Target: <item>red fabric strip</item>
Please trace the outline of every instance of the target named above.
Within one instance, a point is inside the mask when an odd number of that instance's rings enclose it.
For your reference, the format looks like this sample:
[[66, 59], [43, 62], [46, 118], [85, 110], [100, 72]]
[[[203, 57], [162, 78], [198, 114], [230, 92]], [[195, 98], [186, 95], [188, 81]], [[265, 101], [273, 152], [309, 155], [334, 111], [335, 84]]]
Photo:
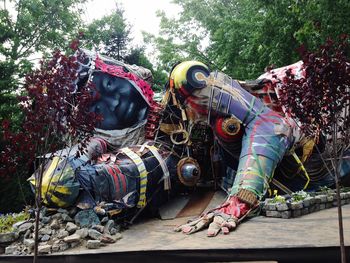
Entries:
[[113, 179], [114, 179], [116, 191], [117, 197], [117, 199], [120, 199], [121, 198], [120, 193], [120, 186], [119, 181], [116, 174], [115, 173], [112, 167], [108, 166], [107, 167], [108, 171], [111, 176], [112, 174]]

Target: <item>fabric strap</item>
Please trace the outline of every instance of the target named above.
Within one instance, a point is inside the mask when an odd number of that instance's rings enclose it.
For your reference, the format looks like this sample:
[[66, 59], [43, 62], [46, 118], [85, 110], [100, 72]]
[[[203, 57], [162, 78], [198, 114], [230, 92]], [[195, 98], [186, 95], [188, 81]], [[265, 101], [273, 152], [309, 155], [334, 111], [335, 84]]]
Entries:
[[147, 145], [146, 143], [145, 147], [150, 150], [159, 163], [161, 167], [163, 172], [163, 176], [161, 180], [164, 180], [164, 190], [170, 190], [171, 188], [170, 174], [165, 162], [162, 157], [159, 153], [157, 148], [155, 146]]
[[139, 172], [140, 180], [140, 197], [137, 205], [138, 209], [146, 206], [146, 199], [147, 181], [147, 177], [148, 173], [145, 166], [143, 161], [140, 156], [137, 155], [137, 154], [127, 147], [120, 150], [129, 157], [135, 164], [136, 165]]

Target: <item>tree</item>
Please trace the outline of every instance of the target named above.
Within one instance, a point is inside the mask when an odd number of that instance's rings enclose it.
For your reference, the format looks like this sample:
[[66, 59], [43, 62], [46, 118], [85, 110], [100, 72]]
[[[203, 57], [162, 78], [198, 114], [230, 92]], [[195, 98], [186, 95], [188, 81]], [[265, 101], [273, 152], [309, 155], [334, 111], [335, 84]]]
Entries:
[[[33, 54], [39, 56], [48, 54], [57, 47], [67, 48], [67, 41], [76, 36], [81, 22], [79, 17], [81, 0], [76, 1], [70, 0], [15, 0], [11, 1], [5, 0], [0, 0], [0, 122], [7, 120], [11, 120], [11, 127], [12, 131], [20, 132], [23, 128], [22, 124], [23, 118], [23, 113], [19, 105], [17, 97], [20, 95], [27, 95], [23, 87], [25, 76], [32, 71], [34, 65]], [[5, 177], [0, 177], [0, 192], [8, 198], [2, 198], [0, 203], [1, 211], [5, 212], [21, 210], [28, 196], [30, 196], [30, 189], [26, 180], [31, 170], [23, 170], [20, 172], [8, 171]], [[25, 142], [18, 137], [18, 139], [23, 145], [18, 146], [18, 155], [23, 157], [25, 162], [28, 159], [24, 150], [25, 146]], [[6, 144], [4, 138], [0, 138], [1, 158], [6, 158], [9, 156], [4, 151]], [[0, 128], [0, 134], [4, 133], [5, 125]], [[20, 160], [17, 164], [21, 167], [25, 167]]]
[[[56, 51], [50, 61], [41, 62], [41, 68], [26, 76], [25, 83], [26, 96], [21, 97], [23, 111], [25, 115], [21, 131], [13, 133], [9, 128], [9, 122], [3, 122], [3, 148], [0, 160], [0, 178], [20, 173], [23, 177], [32, 166], [38, 165], [34, 174], [35, 180], [35, 205], [36, 209], [35, 230], [34, 263], [37, 261], [38, 249], [38, 235], [40, 211], [42, 204], [42, 196], [48, 194], [42, 186], [42, 181], [45, 167], [53, 157], [65, 157], [56, 151], [65, 147], [72, 147], [71, 142], [80, 142], [79, 151], [83, 148], [88, 139], [92, 136], [96, 124], [101, 118], [94, 113], [89, 111], [89, 106], [92, 101], [92, 84], [78, 86], [75, 84], [78, 77], [78, 62], [82, 62], [86, 59], [83, 54], [68, 57]], [[64, 174], [62, 170], [60, 177]], [[56, 165], [55, 170], [59, 171]]]
[[66, 47], [66, 42], [76, 36], [80, 22], [80, 4], [82, 0], [75, 1], [71, 0], [19, 0], [13, 1], [1, 0], [0, 13], [0, 97], [1, 104], [0, 109], [0, 119], [20, 119], [20, 112], [15, 98], [20, 92], [21, 83], [25, 75], [30, 72], [33, 66], [33, 61], [29, 60], [31, 55], [39, 53], [44, 54], [53, 50], [58, 47]]
[[[268, 65], [283, 66], [295, 62], [298, 58], [297, 48], [304, 42], [311, 50], [321, 45], [329, 36], [334, 38], [343, 33], [350, 34], [350, 23], [348, 19], [350, 12], [350, 2], [345, 0], [338, 1], [320, 0], [301, 0], [297, 1], [281, 0], [210, 0], [203, 1], [189, 0], [175, 0], [174, 2], [182, 7], [182, 12], [174, 19], [167, 18], [165, 13], [159, 13], [161, 20], [161, 31], [160, 37], [148, 37], [148, 40], [156, 45], [160, 53], [159, 58], [163, 66], [173, 63], [173, 58], [180, 59], [195, 59], [200, 60], [238, 79], [247, 79], [256, 78]], [[206, 45], [202, 46], [203, 40]]]
[[113, 13], [105, 16], [100, 19], [94, 20], [87, 28], [85, 35], [86, 45], [91, 48], [92, 47], [96, 47], [101, 53], [109, 56], [118, 60], [123, 60], [126, 55], [128, 51], [128, 46], [131, 40], [130, 34], [131, 32], [131, 26], [129, 25], [124, 17], [124, 12], [123, 8], [117, 5], [115, 10], [113, 10]]
[[125, 62], [132, 65], [133, 64], [144, 67], [151, 70], [153, 77], [153, 83], [152, 88], [153, 90], [158, 92], [162, 91], [165, 84], [167, 80], [167, 73], [166, 73], [161, 69], [159, 67], [155, 68], [151, 62], [149, 60], [145, 54], [145, 51], [143, 47], [136, 47], [138, 48], [133, 48], [130, 50], [128, 55], [124, 58], [124, 62]]
[[128, 64], [135, 64], [151, 70], [154, 78], [154, 82], [153, 89], [160, 91], [166, 82], [167, 76], [159, 67], [155, 69], [153, 64], [150, 62], [145, 53], [145, 49], [143, 46], [135, 47], [131, 45], [131, 25], [129, 24], [124, 16], [124, 10], [118, 3], [112, 13], [92, 22], [88, 27], [84, 35], [85, 45], [89, 48], [94, 47], [101, 53]]
[[[280, 95], [282, 103], [295, 119], [299, 120], [305, 133], [315, 138], [322, 134], [326, 135], [329, 142], [326, 148], [326, 155], [331, 157], [331, 167], [327, 168], [335, 177], [337, 195], [339, 226], [339, 231], [341, 250], [341, 262], [346, 263], [340, 192], [340, 174], [341, 160], [343, 159], [345, 151], [349, 150], [350, 138], [350, 69], [349, 48], [347, 39], [343, 36], [340, 43], [335, 43], [330, 39], [316, 52], [312, 53], [301, 49], [306, 74], [305, 78], [298, 78], [289, 73], [282, 87], [282, 91]], [[322, 161], [326, 164], [325, 160]]]

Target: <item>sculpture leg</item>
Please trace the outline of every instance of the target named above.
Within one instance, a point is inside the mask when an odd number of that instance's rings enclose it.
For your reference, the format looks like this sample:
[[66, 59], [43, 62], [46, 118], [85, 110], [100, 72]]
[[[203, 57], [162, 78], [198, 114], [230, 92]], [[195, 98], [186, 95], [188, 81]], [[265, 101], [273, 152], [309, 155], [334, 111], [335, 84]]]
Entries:
[[246, 128], [246, 133], [243, 138], [242, 143], [242, 149], [236, 176], [230, 195], [239, 195], [240, 190], [243, 189], [250, 191], [259, 199], [263, 197], [268, 188], [269, 182], [272, 178], [276, 167], [290, 147], [291, 141], [289, 137], [290, 133], [290, 128], [282, 117], [272, 112], [268, 112], [261, 115]]

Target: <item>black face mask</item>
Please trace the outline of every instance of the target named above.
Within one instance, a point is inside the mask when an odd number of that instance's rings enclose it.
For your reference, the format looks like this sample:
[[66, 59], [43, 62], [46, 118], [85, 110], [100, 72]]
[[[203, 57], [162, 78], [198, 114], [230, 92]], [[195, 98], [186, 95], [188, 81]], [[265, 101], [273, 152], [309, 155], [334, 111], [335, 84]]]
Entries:
[[102, 72], [94, 72], [92, 80], [96, 88], [96, 92], [98, 92], [97, 100], [91, 105], [90, 111], [94, 112], [103, 116], [103, 121], [96, 127], [105, 130], [116, 130], [131, 127], [146, 119], [149, 107], [146, 101], [133, 85], [132, 83], [125, 79], [116, 77]]

